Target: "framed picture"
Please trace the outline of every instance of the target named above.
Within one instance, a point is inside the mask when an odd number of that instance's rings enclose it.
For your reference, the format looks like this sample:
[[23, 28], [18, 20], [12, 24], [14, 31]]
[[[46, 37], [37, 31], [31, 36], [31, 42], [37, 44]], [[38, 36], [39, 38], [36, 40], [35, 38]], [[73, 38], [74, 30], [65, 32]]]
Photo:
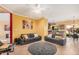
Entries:
[[25, 29], [32, 29], [33, 28], [32, 23], [33, 22], [29, 22], [25, 20], [23, 20], [22, 23], [22, 28]]
[[4, 25], [4, 30], [6, 31], [10, 31], [10, 26], [8, 25]]

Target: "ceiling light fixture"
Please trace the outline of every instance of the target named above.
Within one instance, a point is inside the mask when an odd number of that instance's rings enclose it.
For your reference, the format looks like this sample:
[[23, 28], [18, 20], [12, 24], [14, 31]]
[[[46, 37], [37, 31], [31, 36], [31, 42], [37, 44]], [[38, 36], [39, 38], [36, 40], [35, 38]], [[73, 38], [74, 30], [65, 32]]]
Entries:
[[[25, 5], [20, 5], [22, 6], [17, 5], [13, 5], [15, 6], [11, 5], [0, 5], [2, 6], [6, 9], [10, 11], [12, 13], [16, 14], [20, 16], [27, 16], [33, 18], [43, 17], [43, 10], [44, 12], [46, 8], [40, 4], [31, 4], [27, 6], [27, 4]], [[12, 7], [10, 6], [14, 6]], [[23, 10], [23, 8], [24, 8], [24, 9]]]
[[40, 4], [35, 4], [34, 8], [33, 6], [33, 11], [31, 11], [37, 14], [41, 14], [44, 9], [45, 8], [41, 8]]

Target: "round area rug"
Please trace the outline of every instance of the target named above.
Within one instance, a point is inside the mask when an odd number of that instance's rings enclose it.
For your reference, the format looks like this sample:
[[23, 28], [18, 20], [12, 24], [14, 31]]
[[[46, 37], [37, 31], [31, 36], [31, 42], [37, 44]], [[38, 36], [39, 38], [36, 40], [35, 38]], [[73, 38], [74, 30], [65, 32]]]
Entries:
[[28, 50], [31, 54], [36, 55], [54, 55], [55, 54], [57, 50], [56, 46], [47, 42], [38, 42], [31, 44], [28, 48]]

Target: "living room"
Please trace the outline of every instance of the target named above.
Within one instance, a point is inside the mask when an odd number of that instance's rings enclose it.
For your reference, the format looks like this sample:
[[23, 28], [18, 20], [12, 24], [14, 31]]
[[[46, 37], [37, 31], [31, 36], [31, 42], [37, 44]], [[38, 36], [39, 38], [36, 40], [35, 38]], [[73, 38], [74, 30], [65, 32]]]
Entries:
[[79, 29], [79, 22], [78, 13], [79, 15], [78, 9], [79, 5], [68, 5], [64, 4], [66, 5], [48, 4], [43, 4], [45, 5], [41, 4], [12, 4], [10, 5], [6, 4], [2, 4], [4, 5], [0, 5], [1, 6], [0, 9], [0, 13], [9, 13], [10, 25], [10, 40], [9, 38], [10, 42], [9, 43], [7, 43], [11, 45], [10, 49], [6, 50], [5, 52], [1, 52], [2, 55], [6, 55], [6, 53], [9, 55], [70, 55], [74, 54], [72, 55], [77, 55], [79, 54], [79, 50], [78, 50], [79, 48], [78, 43], [79, 45], [79, 40], [76, 39], [78, 38], [74, 38], [72, 34], [76, 33], [79, 31], [78, 27]]

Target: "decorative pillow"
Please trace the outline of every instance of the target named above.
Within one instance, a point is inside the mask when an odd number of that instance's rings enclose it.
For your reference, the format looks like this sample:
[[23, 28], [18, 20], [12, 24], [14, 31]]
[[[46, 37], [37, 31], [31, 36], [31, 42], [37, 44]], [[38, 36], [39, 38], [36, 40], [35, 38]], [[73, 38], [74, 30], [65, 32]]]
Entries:
[[25, 37], [23, 38], [28, 39], [28, 36], [26, 35], [23, 36]]
[[54, 37], [58, 40], [61, 40], [63, 38], [60, 36], [56, 36]]
[[38, 37], [38, 34], [34, 34], [34, 37]]
[[48, 37], [52, 37], [52, 34], [49, 34]]

